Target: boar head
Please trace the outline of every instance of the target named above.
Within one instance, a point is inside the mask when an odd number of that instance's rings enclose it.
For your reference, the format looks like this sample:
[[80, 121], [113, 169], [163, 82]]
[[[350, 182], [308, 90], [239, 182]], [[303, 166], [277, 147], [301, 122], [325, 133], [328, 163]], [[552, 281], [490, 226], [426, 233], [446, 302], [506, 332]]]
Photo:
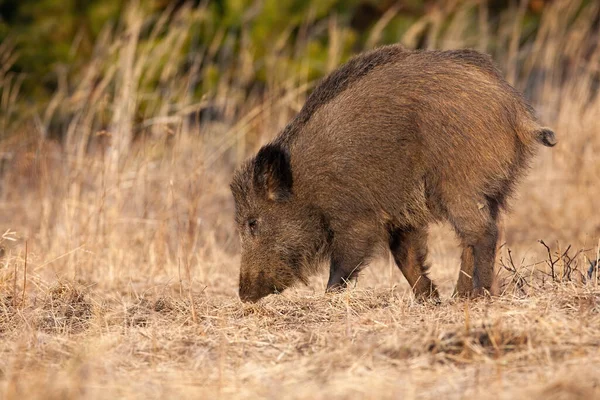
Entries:
[[256, 301], [267, 295], [280, 292], [299, 281], [306, 283], [308, 274], [312, 272], [326, 251], [331, 236], [324, 216], [305, 196], [301, 196], [294, 180], [289, 152], [279, 145], [270, 144], [261, 148], [255, 157], [247, 162], [236, 171], [230, 187], [235, 201], [235, 219], [241, 242], [241, 261], [239, 287], [240, 298], [244, 301]]

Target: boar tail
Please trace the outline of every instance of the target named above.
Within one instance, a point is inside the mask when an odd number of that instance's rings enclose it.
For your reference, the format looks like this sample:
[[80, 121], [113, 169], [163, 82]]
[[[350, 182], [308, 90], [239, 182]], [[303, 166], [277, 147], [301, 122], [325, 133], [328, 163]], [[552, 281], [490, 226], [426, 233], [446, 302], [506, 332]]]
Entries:
[[533, 132], [535, 136], [536, 141], [548, 147], [552, 147], [556, 145], [557, 141], [554, 133], [551, 129], [543, 127], [538, 129]]

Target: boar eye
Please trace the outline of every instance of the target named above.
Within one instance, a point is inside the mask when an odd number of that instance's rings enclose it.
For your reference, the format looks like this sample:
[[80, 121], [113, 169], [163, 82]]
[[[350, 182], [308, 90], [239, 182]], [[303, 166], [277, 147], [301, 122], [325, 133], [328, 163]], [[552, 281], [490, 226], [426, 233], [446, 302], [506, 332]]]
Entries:
[[258, 221], [255, 219], [250, 219], [247, 224], [250, 232], [253, 236], [256, 235], [258, 226]]

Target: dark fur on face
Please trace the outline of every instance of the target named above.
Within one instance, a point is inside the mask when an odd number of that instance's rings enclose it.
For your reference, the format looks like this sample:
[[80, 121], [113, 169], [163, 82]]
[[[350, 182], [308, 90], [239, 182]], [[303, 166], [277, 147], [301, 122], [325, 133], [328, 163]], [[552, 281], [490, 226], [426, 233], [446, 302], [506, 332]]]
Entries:
[[256, 157], [243, 166], [236, 174], [231, 185], [236, 207], [236, 220], [242, 243], [242, 265], [240, 273], [240, 297], [247, 301], [255, 301], [269, 294], [280, 292], [299, 281], [306, 283], [308, 274], [325, 254], [330, 240], [328, 227], [323, 215], [317, 208], [298, 201], [293, 195], [293, 182], [289, 153], [278, 145], [269, 145], [262, 148]]
[[329, 289], [341, 287], [367, 264], [377, 248], [386, 247], [418, 296], [437, 296], [437, 289], [427, 276], [427, 225], [433, 221], [447, 221], [453, 226], [462, 244], [461, 271], [456, 292], [463, 295], [493, 290], [493, 267], [498, 234], [497, 223], [499, 215], [539, 145], [551, 147], [556, 144], [554, 132], [538, 123], [531, 106], [503, 78], [489, 56], [470, 50], [436, 51], [410, 51], [398, 46], [385, 46], [354, 58], [324, 79], [315, 89], [300, 112], [275, 139], [236, 171], [231, 186], [235, 202], [235, 217], [242, 243], [240, 298], [253, 301], [272, 293], [279, 292], [299, 281], [303, 283], [324, 259], [330, 263]]

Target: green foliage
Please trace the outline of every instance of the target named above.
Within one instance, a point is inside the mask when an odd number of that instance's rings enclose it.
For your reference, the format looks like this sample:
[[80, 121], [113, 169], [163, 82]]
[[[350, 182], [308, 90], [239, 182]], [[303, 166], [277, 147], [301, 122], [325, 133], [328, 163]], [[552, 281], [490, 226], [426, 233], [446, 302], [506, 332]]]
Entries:
[[94, 41], [100, 30], [108, 21], [118, 18], [122, 2], [118, 0], [86, 1], [81, 0], [0, 0], [1, 19], [0, 41], [9, 38], [15, 41], [18, 53], [18, 59], [12, 70], [28, 75], [22, 92], [33, 98], [46, 96], [56, 89], [58, 68], [67, 65], [77, 64], [88, 58], [92, 51]]
[[[364, 46], [398, 42], [406, 32], [432, 10], [425, 0], [403, 1], [394, 16], [383, 24], [374, 40], [370, 31], [398, 2], [383, 0], [214, 0], [210, 1], [156, 0], [0, 0], [0, 44], [9, 40], [15, 44], [17, 58], [9, 72], [23, 77], [20, 99], [40, 107], [32, 111], [41, 114], [52, 97], [62, 88], [72, 93], [85, 76], [91, 60], [97, 59], [96, 82], [111, 71], [116, 74], [126, 50], [121, 47], [135, 25], [129, 12], [133, 6], [140, 28], [137, 32], [136, 60], [145, 55], [148, 59], [140, 69], [136, 118], [140, 120], [156, 112], [165, 99], [174, 101], [190, 94], [195, 102], [215, 94], [223, 79], [243, 92], [270, 85], [274, 76], [295, 78], [297, 82], [317, 79], [332, 68], [332, 46], [336, 46], [334, 63], [342, 62]], [[524, 32], [529, 33], [536, 29], [539, 17], [528, 14], [524, 20]], [[186, 75], [193, 84], [188, 88], [168, 82]], [[118, 80], [114, 80], [106, 86], [116, 98], [119, 90]], [[476, 21], [477, 15], [474, 8], [465, 13], [470, 22]], [[426, 25], [419, 37], [426, 38], [430, 25]], [[442, 32], [450, 25], [446, 20], [441, 26]], [[428, 44], [419, 38], [415, 45]], [[188, 76], [196, 68], [196, 76]], [[170, 45], [170, 51], [160, 49]], [[61, 104], [59, 110], [68, 106]]]

